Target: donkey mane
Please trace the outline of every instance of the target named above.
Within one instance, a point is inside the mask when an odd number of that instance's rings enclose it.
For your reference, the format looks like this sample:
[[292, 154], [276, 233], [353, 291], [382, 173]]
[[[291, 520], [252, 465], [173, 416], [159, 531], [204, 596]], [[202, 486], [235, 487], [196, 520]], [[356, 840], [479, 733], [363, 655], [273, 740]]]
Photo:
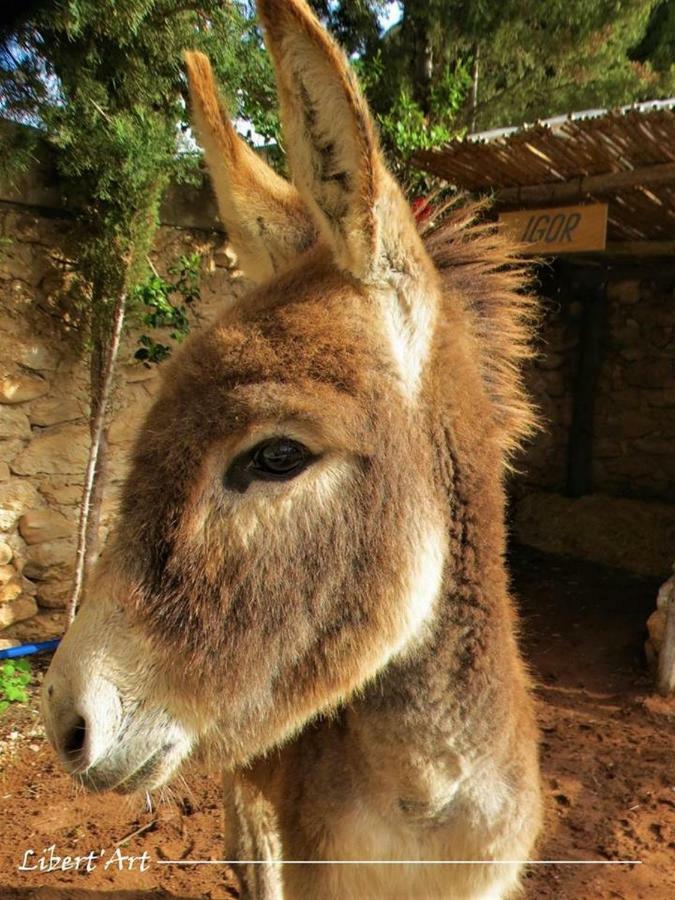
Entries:
[[440, 209], [431, 224], [422, 223], [420, 230], [426, 249], [441, 277], [445, 303], [463, 304], [482, 378], [492, 403], [497, 440], [509, 468], [512, 457], [539, 427], [537, 412], [528, 395], [524, 382], [524, 363], [535, 356], [533, 341], [537, 323], [538, 303], [531, 289], [533, 264], [522, 257], [520, 246], [498, 231], [497, 224], [484, 220], [487, 202], [470, 202], [460, 205], [453, 201]]

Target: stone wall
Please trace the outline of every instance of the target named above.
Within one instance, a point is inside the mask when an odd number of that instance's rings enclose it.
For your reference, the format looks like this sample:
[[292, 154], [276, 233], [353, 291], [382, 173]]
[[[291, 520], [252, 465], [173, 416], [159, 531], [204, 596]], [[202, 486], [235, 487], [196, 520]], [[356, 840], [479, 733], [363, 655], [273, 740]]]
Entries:
[[[37, 627], [41, 621], [58, 633], [73, 568], [75, 531], [89, 441], [87, 420], [88, 372], [81, 304], [71, 273], [72, 220], [64, 210], [46, 164], [11, 192], [0, 193], [0, 630], [14, 637], [44, 637]], [[558, 552], [592, 553], [600, 560], [652, 573], [673, 558], [667, 547], [674, 521], [662, 502], [675, 503], [675, 301], [673, 280], [657, 276], [647, 268], [629, 276], [610, 272], [602, 364], [597, 388], [592, 473], [594, 492], [643, 504], [632, 513], [623, 500], [619, 510], [597, 498], [580, 507], [551, 500], [551, 494], [565, 492], [567, 447], [578, 358], [583, 289], [563, 298], [554, 293], [545, 303], [537, 357], [528, 370], [528, 383], [546, 425], [520, 461], [520, 475], [512, 483], [517, 505], [515, 520], [518, 538]], [[220, 231], [214, 228], [215, 208], [209, 191], [174, 190], [165, 203], [152, 259], [162, 273], [184, 252], [198, 250], [202, 256], [201, 298], [195, 328], [207, 323], [227, 297], [244, 289]], [[157, 372], [134, 360], [139, 330], [132, 321], [123, 342], [110, 431], [110, 475], [103, 506], [103, 538], [114, 514], [117, 492], [125, 471], [128, 450], [157, 384]], [[660, 536], [643, 559], [616, 549], [628, 545], [633, 523], [642, 521], [643, 532]], [[23, 632], [20, 623], [30, 618], [30, 630]], [[621, 522], [626, 534], [615, 533]]]
[[[75, 550], [75, 533], [89, 442], [88, 422], [88, 366], [80, 303], [74, 289], [70, 266], [72, 221], [56, 207], [46, 210], [14, 202], [0, 201], [0, 630], [45, 611], [41, 618], [54, 622], [54, 632], [59, 630], [62, 617], [52, 611], [64, 608], [71, 580]], [[243, 289], [220, 231], [193, 226], [206, 209], [212, 214], [212, 200], [203, 194], [197, 208], [186, 202], [165, 205], [163, 220], [187, 222], [189, 227], [163, 225], [159, 230], [153, 254], [154, 265], [164, 274], [182, 253], [198, 251], [201, 255], [201, 299], [197, 302], [198, 323], [193, 315], [193, 327], [203, 327], [229, 296]], [[131, 442], [157, 385], [157, 372], [134, 360], [139, 331], [138, 323], [131, 322], [123, 341], [110, 432], [110, 474], [103, 505], [103, 539], [115, 509], [117, 491], [124, 474]], [[15, 626], [2, 636], [23, 636]]]
[[657, 280], [649, 276], [647, 268], [645, 277], [624, 279], [611, 282], [608, 289], [608, 324], [605, 356], [601, 370], [596, 403], [596, 432], [594, 445], [593, 476], [595, 489], [616, 496], [660, 500], [675, 503], [675, 278]]
[[[593, 436], [592, 492], [613, 496], [675, 503], [675, 278], [655, 278], [647, 265], [629, 276], [609, 273], [601, 363], [596, 394]], [[572, 393], [578, 359], [580, 312], [584, 290], [578, 287], [578, 293], [563, 299], [544, 300], [544, 314], [538, 344], [538, 357], [528, 370], [528, 385], [542, 413], [545, 429], [530, 445], [519, 467], [523, 476], [515, 486], [518, 496], [539, 489], [560, 492], [565, 490], [569, 429], [572, 418]]]

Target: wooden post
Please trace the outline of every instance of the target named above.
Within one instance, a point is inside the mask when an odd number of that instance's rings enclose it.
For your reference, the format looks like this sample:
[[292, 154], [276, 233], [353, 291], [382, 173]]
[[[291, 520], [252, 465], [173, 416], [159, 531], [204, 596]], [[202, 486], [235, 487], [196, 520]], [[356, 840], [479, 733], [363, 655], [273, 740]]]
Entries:
[[602, 346], [606, 316], [606, 281], [585, 284], [581, 279], [577, 282], [572, 273], [569, 281], [570, 293], [574, 290], [584, 291], [580, 328], [578, 365], [573, 392], [572, 420], [569, 433], [567, 459], [567, 495], [573, 497], [579, 497], [592, 492], [592, 459], [595, 401], [596, 388], [602, 360]]

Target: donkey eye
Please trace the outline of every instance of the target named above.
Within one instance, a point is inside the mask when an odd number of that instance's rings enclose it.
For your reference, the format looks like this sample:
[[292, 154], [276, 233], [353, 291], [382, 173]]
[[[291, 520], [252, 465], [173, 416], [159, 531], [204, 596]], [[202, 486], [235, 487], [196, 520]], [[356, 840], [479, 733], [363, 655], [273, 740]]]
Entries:
[[225, 477], [225, 484], [229, 489], [244, 493], [252, 481], [258, 480], [269, 481], [280, 481], [289, 480], [297, 476], [315, 460], [316, 456], [305, 446], [299, 442], [288, 438], [283, 437], [268, 440], [247, 451], [233, 461]]
[[265, 442], [254, 449], [251, 459], [251, 467], [258, 477], [272, 479], [288, 479], [294, 477], [307, 467], [311, 459], [311, 454], [305, 446], [291, 439], [282, 438]]

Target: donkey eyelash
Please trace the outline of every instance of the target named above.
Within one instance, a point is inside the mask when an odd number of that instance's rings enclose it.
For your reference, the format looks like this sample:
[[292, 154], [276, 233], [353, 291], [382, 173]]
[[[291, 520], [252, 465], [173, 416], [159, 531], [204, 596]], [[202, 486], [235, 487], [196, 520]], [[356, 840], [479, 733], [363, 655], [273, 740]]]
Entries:
[[299, 441], [284, 435], [267, 439], [240, 453], [232, 462], [228, 468], [224, 478], [225, 488], [243, 494], [254, 481], [280, 482], [289, 481], [297, 477], [320, 457]]

